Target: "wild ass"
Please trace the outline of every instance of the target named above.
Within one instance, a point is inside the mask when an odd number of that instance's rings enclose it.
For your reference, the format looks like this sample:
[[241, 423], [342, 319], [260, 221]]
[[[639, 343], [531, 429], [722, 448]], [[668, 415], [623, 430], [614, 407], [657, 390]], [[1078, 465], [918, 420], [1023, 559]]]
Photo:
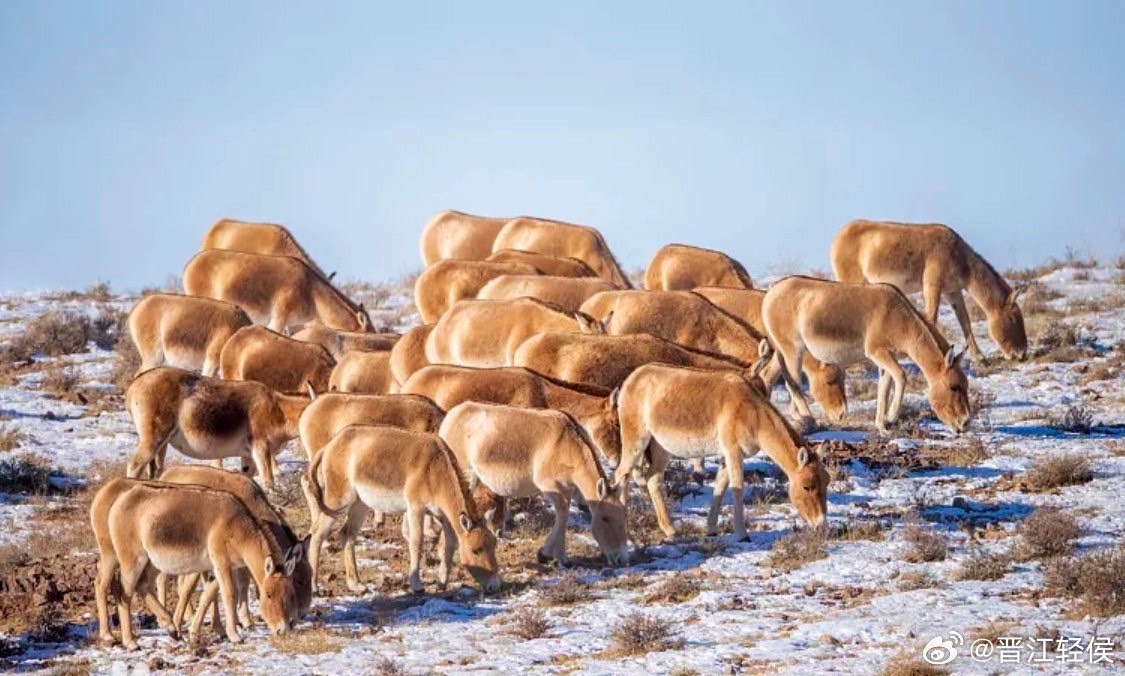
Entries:
[[222, 249], [261, 254], [290, 256], [301, 259], [320, 274], [328, 276], [313, 260], [288, 229], [281, 225], [269, 223], [254, 223], [225, 218], [216, 222], [205, 235], [200, 249]]
[[440, 260], [449, 259], [485, 260], [492, 251], [493, 243], [497, 234], [510, 219], [477, 216], [457, 211], [449, 210], [440, 212], [431, 218], [424, 227], [420, 242], [421, 257], [425, 265], [429, 266]]
[[1006, 358], [1027, 358], [1027, 339], [1023, 318], [1017, 300], [1024, 287], [1012, 288], [992, 266], [949, 227], [941, 224], [912, 224], [858, 220], [844, 226], [831, 244], [831, 261], [838, 281], [851, 283], [882, 282], [894, 285], [905, 293], [922, 292], [926, 319], [936, 326], [939, 303], [943, 298], [953, 308], [973, 358], [984, 359], [971, 328], [971, 321], [961, 291], [966, 290], [987, 316], [989, 333]]
[[599, 278], [583, 278], [555, 277], [543, 275], [502, 275], [491, 280], [476, 294], [476, 298], [483, 300], [502, 300], [529, 297], [553, 304], [567, 311], [576, 312], [586, 300], [597, 293], [619, 289], [618, 285]]
[[452, 306], [435, 325], [426, 342], [425, 352], [429, 363], [444, 363], [480, 367], [505, 366], [517, 347], [531, 336], [547, 331], [580, 331], [586, 333], [604, 333], [600, 322], [581, 312], [567, 312], [558, 307], [528, 298], [510, 300], [463, 300]]
[[599, 231], [595, 228], [556, 221], [526, 217], [519, 217], [509, 221], [497, 234], [493, 246], [493, 252], [505, 249], [516, 249], [562, 257], [572, 257], [581, 260], [590, 266], [598, 276], [623, 288], [631, 288], [631, 284]]
[[411, 374], [430, 363], [426, 355], [426, 343], [435, 325], [429, 324], [414, 327], [407, 331], [391, 350], [390, 366], [392, 374], [397, 384], [401, 386]]
[[296, 437], [299, 416], [309, 402], [308, 398], [277, 393], [261, 383], [217, 380], [172, 367], [159, 367], [138, 375], [125, 390], [125, 406], [136, 426], [138, 435], [137, 449], [127, 466], [127, 477], [137, 477], [147, 467], [150, 479], [161, 473], [168, 444], [192, 458], [221, 462], [226, 457], [251, 458], [266, 487], [272, 486], [277, 451], [288, 441]]
[[353, 350], [378, 351], [392, 349], [401, 336], [392, 332], [376, 333], [340, 331], [317, 323], [310, 323], [292, 335], [293, 339], [320, 345], [327, 349], [334, 359], [339, 361], [344, 354]]
[[214, 249], [209, 249], [196, 254], [186, 265], [183, 272], [184, 289], [189, 294], [229, 301], [243, 308], [255, 323], [266, 325], [280, 333], [285, 333], [287, 328], [315, 320], [336, 329], [367, 332], [372, 330], [370, 318], [363, 306], [352, 302], [323, 276], [297, 257], [275, 256]]
[[390, 369], [391, 351], [365, 351], [355, 350], [344, 355], [336, 365], [331, 374], [328, 390], [334, 392], [365, 394], [386, 394], [394, 391], [397, 386]]
[[477, 480], [500, 498], [527, 497], [542, 493], [555, 509], [555, 524], [538, 555], [541, 562], [552, 559], [566, 563], [565, 540], [570, 499], [575, 488], [581, 493], [590, 509], [593, 536], [610, 565], [624, 565], [628, 559], [624, 493], [607, 479], [588, 435], [573, 417], [560, 411], [522, 408], [470, 401], [458, 405], [449, 410], [439, 433], [457, 456], [459, 464]]
[[350, 425], [388, 425], [414, 431], [436, 433], [444, 416], [443, 410], [427, 397], [403, 394], [378, 395], [330, 393], [317, 397], [302, 413], [299, 422], [300, 439], [309, 459], [341, 430]]
[[156, 482], [136, 482], [117, 478], [102, 488], [90, 506], [90, 519], [99, 548], [99, 563], [95, 588], [100, 636], [106, 644], [115, 641], [109, 628], [107, 596], [116, 571], [122, 588], [117, 602], [123, 643], [130, 650], [138, 648], [131, 624], [131, 598], [135, 592], [141, 593], [166, 626], [171, 626], [171, 617], [155, 598], [152, 582], [159, 573], [181, 576], [214, 571], [223, 602], [227, 637], [233, 643], [242, 642], [236, 624], [236, 570], [246, 567], [259, 590], [262, 616], [273, 633], [282, 634], [289, 630], [296, 601], [291, 575], [300, 555], [299, 546], [284, 553], [238, 497], [225, 491]]
[[611, 404], [609, 389], [554, 381], [526, 368], [510, 367], [480, 369], [450, 365], [429, 365], [414, 373], [399, 389], [404, 393], [424, 396], [446, 411], [465, 401], [492, 403], [527, 408], [560, 410], [574, 417], [584, 428], [603, 457], [616, 464], [620, 456], [620, 440], [617, 413]]
[[417, 277], [414, 287], [414, 301], [423, 323], [433, 323], [451, 306], [459, 300], [475, 298], [480, 291], [489, 281], [504, 275], [540, 275], [538, 269], [524, 264], [491, 262], [471, 260], [441, 260], [429, 266]]
[[297, 340], [275, 332], [263, 326], [252, 325], [242, 328], [231, 337], [223, 348], [220, 359], [223, 378], [227, 380], [252, 380], [262, 383], [275, 390], [283, 392], [298, 392], [309, 384], [317, 393], [326, 391], [336, 362], [328, 351], [322, 346]]
[[128, 330], [142, 360], [140, 372], [159, 366], [168, 365], [201, 372], [205, 375], [215, 376], [219, 373], [221, 350], [229, 338], [240, 329], [252, 325], [252, 320], [243, 310], [234, 304], [208, 298], [171, 294], [151, 294], [140, 299], [128, 314]]
[[535, 268], [544, 275], [578, 278], [583, 277], [596, 277], [597, 275], [592, 268], [583, 261], [569, 256], [563, 257], [527, 251], [512, 249], [504, 249], [492, 252], [486, 260], [493, 262], [526, 264]]
[[[802, 369], [808, 379], [810, 393], [823, 409], [829, 420], [839, 423], [843, 420], [847, 411], [845, 372], [838, 366], [821, 362], [807, 352], [801, 364]], [[759, 289], [745, 289], [714, 287], [701, 287], [692, 290], [707, 299], [722, 310], [747, 324], [761, 335], [767, 334], [761, 310], [766, 291]]]
[[743, 457], [764, 449], [788, 476], [790, 499], [805, 521], [816, 527], [825, 520], [828, 476], [820, 449], [815, 454], [758, 389], [737, 374], [652, 364], [640, 367], [622, 384], [617, 401], [622, 429], [622, 459], [615, 472], [616, 482], [624, 485], [635, 470], [648, 486], [661, 530], [670, 537], [675, 534], [663, 494], [663, 474], [670, 457], [693, 458], [721, 455], [727, 468], [718, 475], [707, 520], [708, 534], [716, 533], [718, 513], [728, 482], [732, 491], [735, 538], [746, 539], [743, 509]]
[[719, 251], [681, 244], [670, 244], [657, 251], [646, 270], [644, 281], [645, 288], [649, 290], [690, 290], [700, 286], [710, 286], [749, 289], [754, 287], [750, 276], [740, 262]]
[[384, 514], [405, 513], [405, 529], [410, 553], [409, 582], [412, 591], [419, 594], [423, 589], [420, 571], [424, 533], [423, 520], [428, 513], [440, 521], [444, 534], [444, 548], [439, 574], [439, 584], [448, 585], [454, 549], [459, 549], [461, 563], [487, 592], [499, 591], [500, 583], [495, 551], [497, 540], [478, 513], [465, 478], [454, 454], [437, 435], [385, 426], [349, 426], [338, 433], [313, 457], [302, 483], [312, 518], [313, 532], [309, 550], [314, 579], [318, 579], [320, 547], [338, 520], [346, 515], [340, 537], [343, 544], [347, 587], [354, 592], [363, 591], [356, 568], [354, 539], [369, 510]]
[[[888, 284], [849, 284], [793, 275], [777, 282], [768, 291], [762, 307], [763, 317], [776, 350], [774, 358], [762, 375], [771, 385], [784, 368], [796, 379], [805, 353], [809, 353], [822, 362], [845, 366], [870, 358], [880, 369], [876, 418], [877, 429], [886, 432], [886, 423], [897, 421], [905, 387], [905, 373], [895, 356], [903, 352], [919, 366], [928, 383], [930, 403], [938, 417], [957, 434], [964, 430], [970, 416], [967, 380], [959, 365], [963, 353], [957, 353], [896, 287]], [[803, 393], [787, 384], [796, 407], [802, 416], [811, 416]], [[891, 379], [895, 386], [889, 410], [886, 399]]]

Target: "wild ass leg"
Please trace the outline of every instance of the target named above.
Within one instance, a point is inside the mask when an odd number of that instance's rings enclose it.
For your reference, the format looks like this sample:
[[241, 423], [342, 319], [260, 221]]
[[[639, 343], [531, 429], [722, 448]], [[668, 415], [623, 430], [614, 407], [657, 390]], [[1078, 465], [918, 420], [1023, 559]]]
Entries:
[[565, 544], [566, 527], [569, 514], [569, 492], [552, 480], [541, 488], [546, 499], [551, 503], [555, 513], [555, 522], [542, 547], [539, 551], [537, 557], [540, 562], [545, 562], [551, 559], [555, 560], [561, 565], [566, 565]]
[[976, 359], [980, 361], [984, 361], [984, 357], [979, 348], [972, 330], [971, 321], [962, 292], [959, 290], [953, 293], [945, 294], [946, 301], [952, 306], [958, 322], [965, 336], [970, 354]]
[[424, 549], [424, 521], [425, 509], [420, 505], [409, 505], [404, 518], [408, 524], [409, 570], [409, 584], [413, 593], [423, 593], [424, 587], [421, 578], [421, 561]]
[[165, 605], [160, 602], [155, 592], [155, 583], [159, 572], [151, 565], [146, 565], [138, 582], [137, 588], [150, 611], [155, 615], [160, 626], [167, 630], [171, 638], [178, 640], [179, 636], [179, 629], [168, 612]]
[[346, 576], [346, 584], [349, 590], [355, 593], [362, 593], [366, 591], [366, 587], [359, 580], [355, 550], [356, 538], [369, 511], [365, 504], [358, 501], [352, 505], [340, 535], [343, 546], [343, 552]]
[[[885, 422], [893, 423], [897, 421], [901, 406], [905, 387], [905, 372], [895, 359], [893, 354], [889, 350], [881, 349], [873, 352], [870, 357], [894, 382], [894, 392], [884, 420], [879, 419], [877, 406], [877, 418], [876, 423], [881, 431], [885, 431]], [[883, 376], [881, 376], [881, 384]]]
[[117, 561], [112, 552], [108, 553], [103, 552], [99, 559], [97, 573], [95, 581], [95, 594], [99, 625], [99, 638], [107, 646], [115, 644], [117, 639], [113, 636], [110, 626], [108, 603], [108, 596], [117, 566]]
[[120, 557], [118, 571], [121, 584], [121, 592], [117, 600], [117, 606], [122, 637], [122, 645], [129, 650], [136, 650], [138, 646], [133, 631], [131, 619], [131, 600], [145, 567], [148, 565], [147, 557], [143, 551], [123, 551], [124, 556]]
[[890, 376], [885, 369], [879, 368], [878, 373], [876, 424], [879, 431], [883, 433], [888, 433], [884, 422], [886, 418], [886, 409], [888, 398], [888, 392], [891, 382]]
[[228, 561], [214, 561], [214, 572], [217, 579], [224, 609], [224, 621], [227, 637], [233, 643], [241, 643], [243, 639], [240, 635], [237, 628], [236, 607], [237, 602], [236, 585], [233, 572]]
[[274, 479], [273, 464], [274, 463], [271, 451], [266, 441], [262, 440], [256, 440], [252, 446], [252, 457], [257, 473], [261, 477], [263, 485], [268, 489], [272, 488]]
[[187, 613], [191, 598], [201, 577], [199, 573], [179, 576], [177, 580], [177, 589], [178, 597], [176, 606], [173, 616], [173, 622], [179, 627], [182, 623], [183, 619]]
[[448, 586], [450, 578], [454, 553], [458, 544], [458, 539], [450, 521], [444, 517], [438, 519], [441, 527], [443, 540], [442, 557], [438, 573], [438, 577], [439, 583], [443, 588]]
[[[138, 478], [143, 470], [147, 467], [149, 475], [147, 479], [156, 479], [157, 471], [162, 468], [162, 454], [175, 429], [165, 430], [159, 429], [154, 416], [140, 415], [141, 420], [136, 424], [138, 436], [138, 441], [135, 453], [128, 463], [126, 469], [126, 477], [131, 478]], [[160, 456], [160, 463], [156, 460]]]
[[650, 441], [649, 446], [650, 460], [645, 470], [644, 480], [651, 499], [657, 517], [659, 529], [669, 538], [676, 536], [676, 530], [673, 524], [666, 502], [664, 490], [664, 475], [670, 460], [669, 454], [654, 441]]

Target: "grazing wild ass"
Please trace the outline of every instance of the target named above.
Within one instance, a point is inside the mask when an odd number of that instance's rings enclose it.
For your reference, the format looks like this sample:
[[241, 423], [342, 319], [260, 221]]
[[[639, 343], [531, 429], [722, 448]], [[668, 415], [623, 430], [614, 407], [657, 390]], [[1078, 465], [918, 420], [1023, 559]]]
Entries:
[[262, 326], [253, 325], [241, 329], [233, 335], [223, 348], [220, 359], [223, 378], [227, 380], [250, 380], [260, 382], [275, 390], [283, 392], [297, 392], [309, 385], [317, 392], [326, 392], [336, 361], [324, 347], [285, 336]]
[[386, 394], [392, 392], [398, 387], [391, 372], [391, 351], [368, 352], [355, 350], [347, 353], [338, 362], [332, 372], [328, 387], [328, 391], [361, 394]]
[[720, 455], [725, 459], [726, 471], [719, 471], [707, 520], [708, 534], [716, 533], [718, 513], [728, 482], [732, 490], [734, 534], [738, 540], [746, 537], [743, 509], [743, 457], [764, 449], [788, 476], [790, 499], [806, 522], [816, 527], [825, 520], [829, 478], [820, 450], [815, 454], [759, 390], [737, 374], [651, 364], [638, 368], [622, 385], [617, 399], [622, 431], [622, 458], [615, 475], [617, 482], [625, 485], [634, 469], [647, 484], [662, 532], [669, 536], [675, 535], [663, 494], [663, 474], [670, 457], [693, 458]]
[[492, 403], [525, 408], [560, 410], [572, 416], [583, 426], [598, 450], [608, 460], [616, 464], [620, 456], [620, 436], [616, 410], [612, 406], [609, 389], [557, 382], [526, 368], [510, 367], [480, 369], [450, 365], [430, 365], [414, 373], [401, 387], [400, 392], [424, 396], [446, 411], [465, 401]]
[[577, 311], [586, 300], [597, 293], [620, 289], [617, 285], [599, 278], [580, 278], [520, 275], [502, 275], [488, 282], [475, 297], [482, 300], [502, 300], [529, 297], [553, 304], [572, 312]]
[[276, 224], [246, 222], [224, 218], [215, 223], [206, 233], [200, 249], [221, 249], [260, 254], [290, 256], [301, 259], [320, 274], [328, 276], [313, 260], [286, 227]]
[[385, 426], [350, 426], [337, 433], [313, 458], [301, 482], [312, 515], [313, 533], [309, 549], [314, 580], [318, 579], [320, 547], [340, 517], [345, 517], [340, 537], [343, 544], [347, 587], [354, 592], [363, 591], [356, 568], [354, 539], [370, 510], [384, 514], [405, 513], [405, 528], [409, 549], [409, 583], [412, 591], [419, 594], [423, 589], [420, 572], [423, 553], [424, 517], [428, 514], [440, 519], [444, 535], [444, 547], [439, 573], [439, 584], [448, 585], [454, 549], [459, 549], [461, 563], [485, 591], [494, 592], [500, 589], [495, 536], [478, 513], [465, 478], [454, 454], [437, 435]]
[[260, 383], [217, 380], [172, 367], [159, 367], [140, 374], [129, 385], [125, 393], [125, 406], [136, 426], [138, 435], [137, 449], [127, 466], [127, 477], [137, 477], [147, 467], [149, 478], [157, 476], [163, 469], [167, 446], [171, 445], [188, 457], [219, 462], [226, 457], [252, 458], [254, 466], [267, 487], [272, 485], [277, 453], [284, 444], [298, 435], [298, 418], [310, 400], [306, 397], [280, 394]]
[[333, 328], [349, 331], [372, 331], [370, 318], [363, 306], [354, 303], [332, 285], [326, 278], [300, 259], [289, 256], [275, 256], [213, 249], [197, 253], [186, 265], [183, 272], [184, 289], [188, 294], [228, 301], [242, 307], [253, 320], [280, 333], [285, 333], [288, 328], [316, 320]]
[[567, 332], [545, 332], [533, 336], [518, 347], [511, 361], [513, 366], [521, 366], [560, 381], [612, 389], [618, 387], [633, 370], [644, 364], [656, 362], [718, 370], [745, 370], [740, 363], [718, 356], [693, 351], [661, 338], [643, 333], [624, 335], [586, 335]]
[[720, 251], [680, 244], [670, 244], [657, 251], [646, 270], [644, 280], [645, 288], [649, 290], [690, 290], [700, 286], [710, 286], [749, 289], [754, 287], [751, 278], [741, 263]]
[[[847, 410], [847, 403], [844, 370], [838, 366], [821, 362], [807, 352], [800, 366], [808, 379], [810, 393], [823, 409], [829, 420], [839, 423], [844, 420]], [[761, 310], [766, 291], [759, 289], [743, 289], [716, 287], [701, 287], [693, 290], [707, 299], [722, 310], [746, 323], [761, 335], [767, 334]]]
[[223, 301], [200, 297], [174, 294], [152, 294], [140, 299], [128, 314], [128, 330], [142, 360], [139, 372], [165, 365], [201, 372], [205, 375], [215, 376], [219, 373], [221, 352], [228, 339], [240, 329], [252, 324], [251, 318], [238, 306]]
[[581, 312], [570, 312], [528, 297], [511, 300], [463, 300], [452, 306], [436, 323], [426, 342], [425, 353], [429, 363], [443, 363], [484, 368], [508, 365], [510, 357], [521, 343], [533, 335], [547, 331], [579, 331], [585, 333], [604, 333], [600, 322]]
[[581, 493], [590, 509], [593, 536], [610, 565], [624, 565], [628, 559], [625, 493], [607, 479], [589, 436], [573, 417], [558, 410], [529, 409], [470, 401], [458, 405], [449, 410], [439, 433], [456, 455], [461, 466], [476, 480], [500, 498], [529, 497], [541, 493], [551, 502], [556, 516], [555, 523], [537, 557], [542, 562], [552, 559], [565, 564], [565, 539], [570, 500], [575, 488]]
[[591, 227], [543, 219], [522, 217], [509, 220], [496, 236], [492, 252], [507, 249], [517, 249], [561, 257], [572, 257], [581, 260], [590, 266], [598, 276], [623, 288], [631, 288], [631, 284], [599, 231]]
[[[291, 558], [296, 562], [291, 576], [296, 602], [289, 620], [294, 624], [308, 614], [312, 600], [312, 574], [306, 553], [309, 537], [299, 539], [284, 518], [269, 502], [265, 494], [254, 480], [242, 474], [201, 465], [182, 464], [169, 467], [158, 479], [166, 483], [194, 485], [228, 492], [236, 496], [276, 543], [278, 549], [285, 553], [286, 560]], [[187, 609], [191, 594], [201, 576], [197, 574], [180, 578], [178, 601], [173, 617], [174, 626], [179, 626]], [[251, 626], [248, 604], [249, 575], [245, 570], [237, 571], [239, 604], [238, 613], [243, 627]], [[201, 626], [207, 605], [201, 602], [192, 625], [192, 634], [196, 634]], [[218, 591], [217, 580], [207, 584], [214, 589], [204, 591], [205, 598]], [[215, 618], [219, 614], [216, 607]]]
[[[897, 421], [905, 387], [905, 373], [895, 356], [902, 352], [919, 366], [929, 385], [929, 400], [938, 418], [958, 434], [965, 429], [970, 416], [968, 382], [959, 365], [961, 357], [897, 287], [887, 284], [850, 284], [798, 276], [778, 280], [768, 291], [763, 304], [763, 316], [776, 353], [763, 376], [771, 385], [784, 368], [796, 379], [805, 352], [809, 352], [820, 361], [845, 367], [870, 358], [880, 369], [876, 417], [877, 428], [885, 432], [887, 423]], [[787, 383], [794, 403], [802, 416], [811, 416], [803, 394]], [[887, 409], [887, 389], [893, 379], [893, 400]]]
[[563, 257], [513, 249], [501, 249], [490, 254], [486, 260], [493, 262], [526, 264], [535, 268], [541, 273], [545, 275], [577, 278], [582, 277], [596, 277], [597, 275], [592, 268], [583, 261], [572, 257]]
[[396, 383], [400, 386], [416, 371], [429, 364], [426, 354], [426, 342], [435, 325], [429, 324], [414, 327], [407, 331], [391, 350], [390, 368]]
[[949, 227], [941, 224], [911, 224], [857, 220], [844, 226], [831, 244], [831, 260], [837, 279], [843, 283], [880, 282], [894, 285], [905, 293], [922, 292], [926, 319], [936, 325], [939, 303], [943, 298], [953, 309], [963, 332], [973, 358], [983, 358], [973, 333], [962, 290], [966, 290], [987, 316], [989, 333], [1006, 358], [1027, 358], [1027, 340], [1023, 317], [1016, 300], [1025, 287], [1012, 288], [992, 266]]
[[259, 591], [260, 611], [273, 634], [288, 632], [297, 603], [291, 575], [301, 554], [299, 545], [284, 553], [238, 497], [228, 492], [193, 486], [114, 479], [100, 490], [90, 507], [90, 520], [100, 552], [95, 590], [99, 619], [99, 634], [106, 644], [114, 641], [109, 625], [107, 598], [116, 571], [122, 588], [117, 603], [123, 643], [127, 649], [137, 649], [131, 622], [131, 597], [139, 591], [166, 627], [172, 627], [172, 618], [155, 597], [153, 582], [159, 573], [178, 576], [214, 572], [224, 606], [226, 635], [232, 643], [241, 642], [236, 619], [236, 570], [246, 567]]
[[415, 281], [414, 290], [415, 305], [424, 324], [433, 323], [451, 306], [459, 300], [475, 298], [480, 291], [489, 281], [504, 275], [539, 275], [538, 269], [527, 265], [515, 263], [504, 263], [470, 260], [441, 260], [426, 268]]
[[444, 415], [443, 410], [427, 397], [402, 394], [388, 395], [373, 395], [330, 393], [317, 397], [302, 413], [299, 422], [300, 438], [309, 460], [341, 430], [349, 425], [387, 425], [414, 431], [437, 433]]
[[447, 210], [438, 213], [430, 219], [424, 227], [420, 242], [420, 251], [423, 264], [429, 266], [444, 259], [484, 260], [490, 255], [496, 235], [510, 219], [477, 216], [453, 210]]
[[292, 335], [294, 339], [323, 346], [337, 362], [345, 354], [353, 350], [374, 351], [391, 350], [401, 336], [396, 333], [374, 333], [341, 331], [316, 323], [307, 325]]

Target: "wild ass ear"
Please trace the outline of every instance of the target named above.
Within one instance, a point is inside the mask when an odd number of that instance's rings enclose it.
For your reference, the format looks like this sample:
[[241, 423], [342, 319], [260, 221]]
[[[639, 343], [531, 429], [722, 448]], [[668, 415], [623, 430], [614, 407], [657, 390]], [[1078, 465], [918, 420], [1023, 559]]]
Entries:
[[461, 526], [464, 531], [470, 531], [473, 525], [472, 522], [466, 512], [462, 512], [459, 517], [459, 522]]
[[609, 493], [609, 489], [607, 485], [606, 479], [604, 477], [599, 479], [596, 486], [598, 499], [601, 500], [607, 499], [606, 498]]
[[620, 392], [621, 386], [619, 385], [613, 389], [609, 396], [609, 402], [611, 410], [615, 410], [619, 407], [619, 402]]
[[601, 321], [603, 327], [607, 332], [611, 321], [614, 315], [614, 311], [610, 311]]
[[490, 527], [498, 510], [494, 507], [486, 511], [484, 517], [484, 521], [485, 525]]
[[314, 401], [316, 398], [316, 393], [314, 388], [310, 380], [306, 380], [305, 384], [310, 401]]
[[1018, 298], [1021, 294], [1027, 290], [1028, 286], [1026, 285], [1022, 285], [1013, 289], [1009, 294], [1006, 300], [1006, 305], [1015, 305]]
[[578, 324], [580, 331], [584, 333], [604, 333], [604, 328], [596, 320], [582, 312], [574, 312], [573, 317]]
[[335, 277], [337, 273], [337, 271], [332, 271], [331, 273], [327, 275], [327, 280], [332, 281]]
[[479, 477], [474, 474], [469, 477], [468, 482], [468, 490], [471, 492], [475, 491], [480, 482], [479, 481]]
[[300, 550], [299, 548], [294, 552], [292, 548], [286, 552], [284, 566], [283, 568], [285, 577], [291, 577], [295, 569], [296, 564], [300, 558]]
[[271, 555], [265, 559], [264, 567], [264, 571], [267, 576], [273, 575], [276, 570], [275, 564]]
[[956, 352], [955, 347], [951, 345], [945, 354], [944, 361], [946, 368], [951, 368], [958, 364], [958, 363], [966, 351]]
[[368, 318], [366, 312], [362, 303], [361, 303], [357, 312], [356, 313], [356, 318], [359, 325], [361, 331], [366, 331], [368, 327]]
[[808, 448], [803, 445], [799, 450], [797, 458], [798, 465], [798, 469], [803, 468], [810, 463], [810, 456]]
[[759, 358], [764, 360], [769, 358], [772, 353], [772, 347], [767, 338], [763, 338], [759, 343], [758, 350]]

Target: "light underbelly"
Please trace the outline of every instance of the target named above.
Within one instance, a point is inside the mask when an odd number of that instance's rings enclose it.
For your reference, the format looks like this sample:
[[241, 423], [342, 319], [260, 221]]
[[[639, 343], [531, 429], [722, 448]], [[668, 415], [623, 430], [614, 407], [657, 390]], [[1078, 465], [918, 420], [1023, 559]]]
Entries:
[[824, 363], [845, 366], [866, 360], [866, 354], [862, 342], [840, 341], [825, 339], [818, 339], [814, 341], [806, 341], [806, 348], [809, 353], [818, 360]]
[[193, 573], [210, 571], [212, 567], [210, 559], [206, 550], [202, 548], [198, 551], [177, 551], [164, 548], [153, 548], [148, 551], [149, 561], [157, 570], [170, 575], [185, 575]]
[[164, 357], [165, 365], [172, 366], [189, 370], [197, 370], [202, 368], [204, 360], [203, 350], [189, 348], [181, 346], [169, 347], [166, 346], [164, 350]]
[[541, 493], [531, 476], [523, 473], [499, 472], [478, 472], [477, 475], [481, 482], [498, 495], [505, 497], [528, 497]]
[[170, 441], [171, 445], [183, 454], [193, 458], [205, 460], [229, 457], [249, 456], [249, 444], [248, 435], [244, 432], [222, 437], [184, 433], [183, 430], [177, 430]]
[[723, 451], [714, 433], [712, 432], [703, 433], [656, 431], [653, 436], [656, 442], [671, 455], [682, 458], [695, 458], [721, 455]]
[[407, 508], [407, 503], [404, 493], [401, 489], [394, 490], [380, 487], [367, 485], [368, 486], [356, 486], [356, 492], [362, 502], [370, 509], [387, 514], [396, 514], [405, 512]]

